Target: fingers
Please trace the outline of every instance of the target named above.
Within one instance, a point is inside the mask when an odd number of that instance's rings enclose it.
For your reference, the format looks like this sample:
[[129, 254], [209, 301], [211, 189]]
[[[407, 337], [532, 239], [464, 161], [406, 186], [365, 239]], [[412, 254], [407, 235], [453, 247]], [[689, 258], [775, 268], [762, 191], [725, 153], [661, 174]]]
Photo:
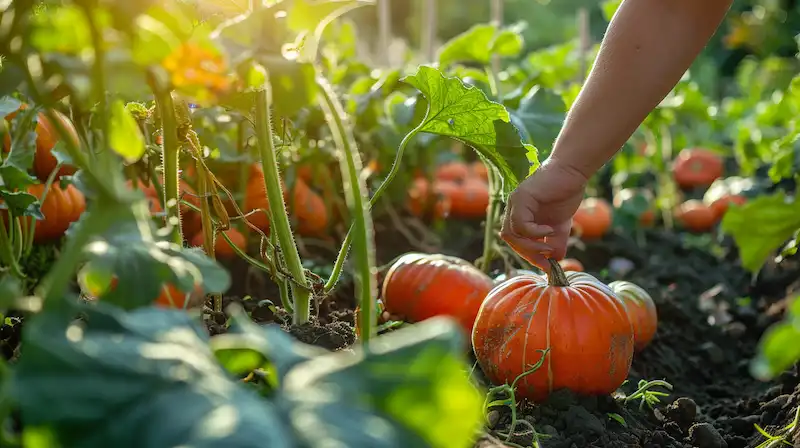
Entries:
[[557, 260], [561, 260], [566, 256], [567, 246], [571, 228], [571, 220], [563, 224], [556, 227], [552, 235], [551, 235], [546, 238], [546, 242], [552, 249], [551, 257]]
[[505, 222], [503, 227], [506, 228], [506, 223], [511, 233], [520, 237], [526, 237], [532, 239], [540, 239], [553, 233], [553, 229], [548, 226], [540, 225], [536, 224], [533, 211], [529, 206], [524, 205], [516, 205], [510, 201], [509, 209], [506, 215]]
[[552, 249], [543, 242], [511, 236], [504, 239], [509, 246], [523, 258], [530, 263], [545, 271], [549, 271], [549, 264], [547, 258]]

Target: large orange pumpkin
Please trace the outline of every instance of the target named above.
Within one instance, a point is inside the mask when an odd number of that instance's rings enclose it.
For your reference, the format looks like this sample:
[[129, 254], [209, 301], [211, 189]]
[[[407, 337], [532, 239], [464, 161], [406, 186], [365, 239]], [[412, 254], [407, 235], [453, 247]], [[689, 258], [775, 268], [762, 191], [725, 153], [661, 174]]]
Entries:
[[[38, 243], [55, 240], [63, 236], [71, 223], [76, 221], [85, 210], [85, 200], [83, 195], [72, 183], [63, 189], [59, 186], [58, 182], [54, 182], [50, 187], [41, 206], [41, 212], [44, 216], [44, 220], [37, 220], [34, 235], [34, 241]], [[27, 187], [27, 192], [41, 200], [45, 189], [45, 184], [34, 184]]]
[[[36, 128], [36, 150], [33, 165], [33, 170], [36, 176], [42, 181], [46, 181], [52, 171], [53, 172], [58, 164], [56, 157], [51, 152], [60, 139], [60, 135], [55, 126], [44, 113], [39, 113]], [[53, 110], [56, 117], [67, 132], [73, 142], [76, 146], [80, 145], [79, 137], [74, 126], [67, 116], [57, 110]], [[76, 167], [64, 164], [60, 167], [59, 171], [56, 175], [56, 179], [65, 175], [71, 175], [78, 171]], [[9, 150], [11, 141], [10, 137], [7, 133], [4, 140], [4, 152]], [[5, 119], [9, 121], [15, 117], [19, 110], [6, 116]], [[26, 109], [28, 105], [21, 105], [20, 110]]]
[[689, 230], [696, 232], [704, 232], [710, 230], [716, 222], [716, 216], [710, 207], [697, 200], [691, 199], [679, 205], [675, 213], [676, 220], [684, 227]]
[[636, 352], [644, 349], [652, 340], [656, 332], [658, 323], [658, 319], [656, 306], [651, 296], [641, 287], [631, 282], [625, 281], [614, 281], [608, 285], [620, 299], [624, 301], [633, 325], [634, 337], [634, 345]]
[[688, 189], [699, 187], [707, 187], [723, 175], [724, 170], [724, 166], [722, 158], [712, 151], [706, 149], [696, 148], [687, 148], [680, 151], [673, 163], [672, 169], [674, 178], [676, 182], [681, 188]]
[[543, 357], [540, 351], [549, 349], [540, 368], [522, 378], [517, 384], [517, 397], [535, 401], [545, 401], [554, 390], [567, 389], [579, 394], [598, 395], [613, 393], [628, 376], [634, 349], [633, 326], [624, 304], [607, 285], [587, 273], [563, 271], [556, 261], [550, 259], [550, 272], [549, 276], [525, 275], [514, 277], [495, 287], [484, 300], [476, 319], [472, 336], [473, 347], [479, 364], [486, 375], [495, 384], [510, 384]]
[[581, 238], [586, 239], [595, 239], [601, 237], [608, 231], [611, 226], [613, 218], [613, 214], [611, 206], [604, 199], [598, 198], [586, 198], [582, 202], [573, 217], [573, 228], [579, 232]]
[[467, 334], [471, 333], [473, 324], [481, 304], [493, 285], [493, 279], [466, 261], [456, 257], [438, 254], [407, 253], [399, 258], [388, 270], [382, 286], [382, 298], [387, 312], [403, 317], [412, 322], [418, 322], [439, 315], [451, 316], [458, 321]]

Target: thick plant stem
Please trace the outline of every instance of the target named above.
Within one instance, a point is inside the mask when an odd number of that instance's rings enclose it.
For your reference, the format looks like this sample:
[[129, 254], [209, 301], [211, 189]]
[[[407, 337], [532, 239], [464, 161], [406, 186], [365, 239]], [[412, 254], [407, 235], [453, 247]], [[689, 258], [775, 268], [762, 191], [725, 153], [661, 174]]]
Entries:
[[497, 184], [495, 174], [490, 167], [488, 170], [489, 196], [489, 203], [487, 207], [487, 213], [485, 222], [484, 245], [481, 261], [481, 268], [485, 273], [489, 274], [492, 257], [494, 253], [495, 229], [495, 225], [497, 218], [498, 205], [496, 195], [496, 188]]
[[179, 154], [180, 150], [177, 131], [177, 121], [175, 115], [174, 101], [169, 91], [155, 91], [155, 98], [161, 119], [163, 136], [162, 159], [164, 182], [164, 208], [166, 212], [167, 221], [171, 228], [170, 238], [173, 243], [183, 246], [182, 226], [180, 216], [179, 189], [178, 179], [179, 165]]
[[550, 272], [548, 275], [548, 282], [550, 286], [566, 287], [570, 286], [568, 280], [564, 271], [558, 262], [551, 258], [547, 258], [550, 265]]
[[377, 291], [375, 273], [375, 259], [373, 225], [368, 204], [366, 183], [359, 174], [362, 169], [362, 161], [351, 130], [346, 124], [346, 115], [330, 83], [318, 74], [318, 82], [324, 100], [321, 104], [332, 135], [340, 154], [340, 166], [348, 207], [354, 222], [352, 230], [355, 257], [356, 273], [355, 277], [358, 301], [360, 310], [358, 324], [363, 345], [367, 346], [371, 337], [377, 334], [377, 320], [375, 310]]
[[293, 312], [294, 324], [301, 324], [307, 322], [310, 316], [310, 288], [292, 232], [288, 214], [283, 198], [283, 194], [274, 147], [270, 108], [271, 98], [271, 88], [268, 76], [263, 89], [256, 93], [255, 118], [256, 133], [267, 197], [270, 205], [272, 232], [276, 232], [276, 236], [287, 268], [293, 279], [290, 283], [293, 295], [294, 314]]
[[[383, 183], [378, 188], [373, 195], [369, 202], [370, 209], [374, 205], [400, 170], [400, 162], [407, 146], [411, 139], [419, 132], [421, 128], [426, 122], [424, 119], [420, 124], [406, 135], [399, 145], [393, 164]], [[346, 235], [333, 266], [332, 272], [328, 280], [324, 286], [324, 292], [330, 292], [336, 285], [340, 277], [352, 239], [353, 224], [350, 228]]]

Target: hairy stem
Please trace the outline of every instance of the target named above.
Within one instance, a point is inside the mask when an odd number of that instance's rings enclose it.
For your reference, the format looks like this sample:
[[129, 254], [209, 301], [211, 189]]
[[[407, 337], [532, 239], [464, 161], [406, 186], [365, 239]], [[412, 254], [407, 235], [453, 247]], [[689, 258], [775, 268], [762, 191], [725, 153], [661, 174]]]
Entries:
[[481, 261], [481, 267], [484, 272], [488, 274], [489, 272], [495, 245], [495, 225], [497, 218], [498, 207], [496, 189], [498, 183], [493, 169], [489, 168], [488, 171], [489, 197], [489, 201], [485, 223], [484, 234], [484, 246]]
[[183, 245], [182, 227], [180, 213], [179, 190], [179, 144], [174, 102], [170, 92], [166, 90], [154, 89], [155, 99], [161, 119], [163, 139], [162, 155], [164, 198], [163, 202], [168, 224], [171, 230], [170, 237], [171, 241], [179, 246]]
[[318, 80], [324, 100], [321, 105], [340, 155], [340, 164], [347, 204], [354, 222], [352, 231], [356, 265], [355, 278], [359, 307], [361, 311], [358, 324], [363, 344], [367, 345], [371, 337], [377, 334], [377, 322], [375, 310], [375, 300], [377, 296], [373, 226], [368, 203], [366, 182], [359, 174], [362, 170], [362, 161], [351, 130], [346, 124], [347, 117], [331, 85], [326, 79], [319, 75]]
[[283, 200], [283, 193], [280, 180], [277, 160], [274, 147], [270, 108], [271, 104], [271, 86], [268, 76], [263, 89], [256, 93], [255, 120], [256, 133], [267, 197], [270, 205], [271, 223], [271, 232], [275, 232], [286, 266], [293, 278], [290, 283], [293, 295], [294, 307], [293, 317], [295, 325], [307, 322], [310, 316], [310, 289], [292, 231], [286, 206]]

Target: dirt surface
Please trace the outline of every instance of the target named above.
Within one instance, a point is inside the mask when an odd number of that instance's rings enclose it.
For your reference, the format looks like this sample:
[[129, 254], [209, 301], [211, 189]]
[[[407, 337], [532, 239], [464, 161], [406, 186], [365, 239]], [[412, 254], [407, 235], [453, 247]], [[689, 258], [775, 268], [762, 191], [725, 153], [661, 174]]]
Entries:
[[[628, 395], [635, 391], [639, 380], [666, 380], [674, 389], [652, 409], [636, 400], [625, 404], [611, 397], [577, 397], [565, 391], [554, 394], [546, 405], [522, 404], [519, 417], [528, 423], [518, 423], [509, 443], [529, 447], [537, 438], [541, 447], [564, 448], [604, 447], [727, 448], [755, 447], [766, 439], [755, 430], [756, 423], [772, 434], [792, 421], [800, 401], [800, 372], [796, 366], [774, 381], [762, 383], [750, 376], [749, 361], [764, 330], [781, 318], [788, 296], [800, 289], [800, 265], [791, 259], [780, 266], [768, 265], [756, 280], [738, 266], [736, 248], [727, 239], [713, 242], [714, 236], [697, 236], [654, 230], [638, 235], [610, 234], [601, 240], [571, 247], [568, 255], [582, 261], [587, 271], [607, 282], [620, 279], [632, 280], [650, 292], [659, 310], [659, 329], [652, 343], [634, 358], [628, 383], [621, 389]], [[241, 303], [257, 322], [277, 322], [300, 340], [336, 351], [353, 343], [353, 283], [345, 279], [334, 295], [314, 305], [312, 322], [299, 327], [286, 325], [290, 317], [279, 308], [260, 306], [258, 299], [280, 304], [277, 288], [262, 274], [252, 273], [240, 260], [230, 268], [234, 276], [234, 289], [229, 297], [256, 296], [258, 300], [225, 299]], [[443, 232], [436, 250], [472, 261], [481, 255], [482, 230], [474, 226], [457, 224]], [[408, 251], [427, 249], [401, 233], [385, 228], [378, 235], [378, 265], [390, 263], [393, 258]], [[508, 409], [498, 408], [489, 413], [490, 433], [476, 442], [476, 448], [502, 447], [511, 419]], [[800, 448], [800, 434], [786, 441]]]

